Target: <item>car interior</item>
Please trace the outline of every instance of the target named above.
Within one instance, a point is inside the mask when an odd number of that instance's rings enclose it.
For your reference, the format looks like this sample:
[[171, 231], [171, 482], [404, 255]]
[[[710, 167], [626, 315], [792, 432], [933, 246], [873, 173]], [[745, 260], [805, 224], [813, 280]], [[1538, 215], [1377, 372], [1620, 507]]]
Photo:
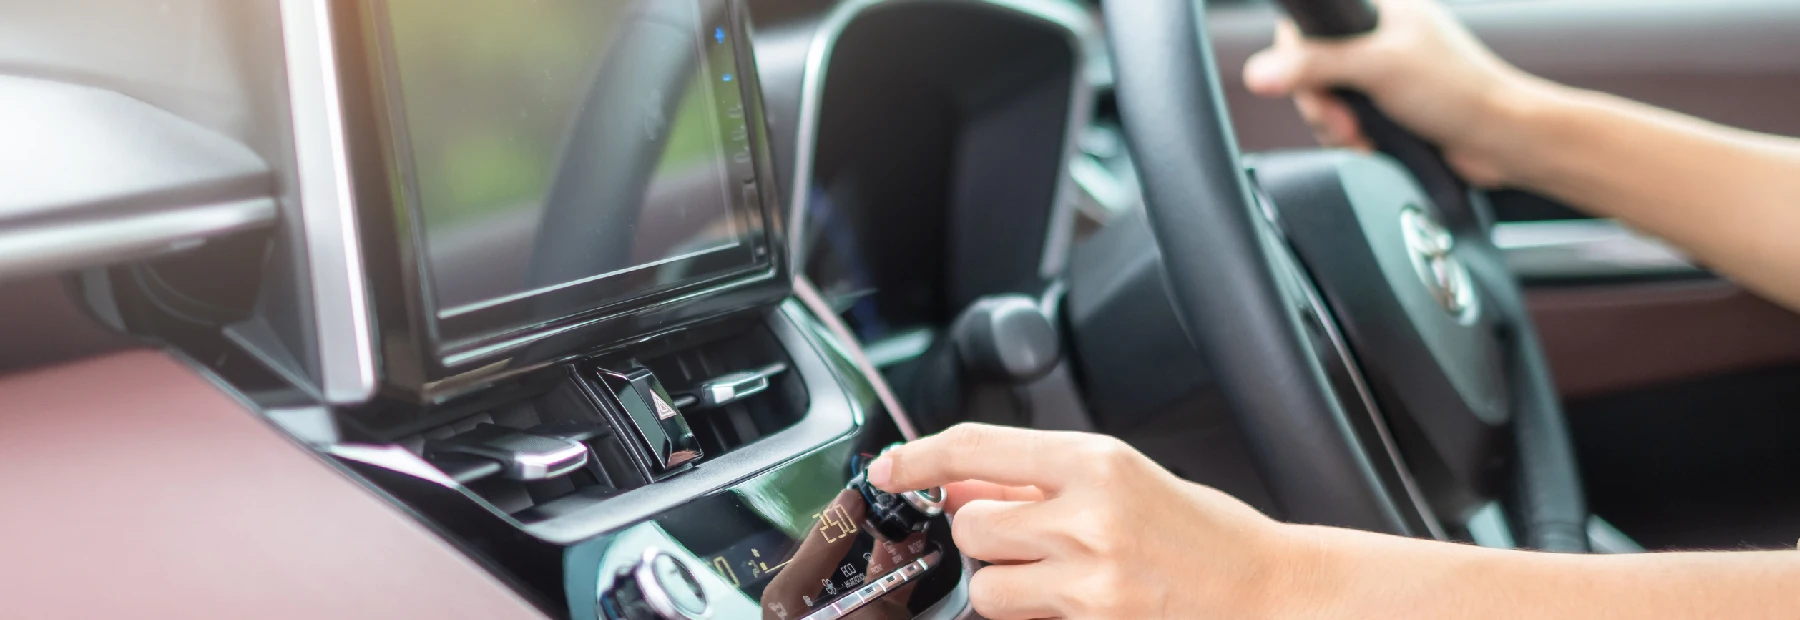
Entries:
[[[980, 563], [958, 552], [940, 489], [890, 495], [867, 482], [863, 468], [887, 447], [967, 422], [1111, 434], [1182, 478], [1221, 489], [1275, 518], [1477, 545], [1574, 553], [1791, 548], [1800, 533], [1800, 316], [1724, 279], [1659, 240], [1530, 192], [1470, 187], [1424, 142], [1345, 91], [1378, 152], [1319, 148], [1289, 101], [1255, 98], [1242, 85], [1242, 66], [1288, 17], [1310, 36], [1355, 36], [1379, 17], [1363, 0], [170, 0], [0, 3], [0, 445], [0, 487], [11, 495], [0, 543], [15, 568], [0, 584], [5, 617], [422, 617], [789, 620], [971, 618], [969, 579]], [[1452, 11], [1503, 58], [1534, 74], [1757, 131], [1800, 137], [1800, 4], [1785, 0], [1447, 0]]]

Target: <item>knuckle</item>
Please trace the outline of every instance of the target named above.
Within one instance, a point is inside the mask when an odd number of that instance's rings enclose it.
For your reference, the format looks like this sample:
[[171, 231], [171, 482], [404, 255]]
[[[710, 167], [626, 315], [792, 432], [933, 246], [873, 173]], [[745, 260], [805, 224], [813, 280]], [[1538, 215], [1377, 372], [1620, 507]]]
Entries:
[[952, 537], [959, 548], [968, 553], [980, 557], [985, 554], [987, 524], [989, 520], [985, 507], [986, 501], [978, 500], [965, 505], [951, 522]]
[[1095, 569], [1078, 578], [1071, 589], [1079, 594], [1072, 597], [1070, 604], [1081, 612], [1080, 616], [1103, 617], [1116, 617], [1122, 606], [1123, 599], [1127, 596], [1121, 589], [1124, 584], [1115, 575], [1114, 571], [1103, 569]]
[[1099, 482], [1110, 482], [1119, 480], [1128, 475], [1135, 462], [1136, 452], [1123, 442], [1112, 437], [1098, 436], [1090, 439], [1083, 447], [1083, 452], [1091, 473]]
[[1017, 594], [1009, 590], [991, 566], [975, 571], [970, 581], [969, 589], [970, 603], [974, 610], [983, 617], [994, 618], [1004, 617], [1013, 604]]
[[1092, 507], [1073, 513], [1064, 528], [1068, 538], [1080, 548], [1088, 552], [1094, 561], [1104, 561], [1112, 557], [1120, 551], [1120, 521], [1113, 511], [1105, 507]]

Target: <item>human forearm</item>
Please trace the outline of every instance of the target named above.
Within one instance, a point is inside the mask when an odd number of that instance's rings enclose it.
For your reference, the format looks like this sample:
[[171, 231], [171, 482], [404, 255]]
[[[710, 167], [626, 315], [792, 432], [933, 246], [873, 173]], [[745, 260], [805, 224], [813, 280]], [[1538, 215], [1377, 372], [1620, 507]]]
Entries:
[[1800, 601], [1792, 593], [1800, 578], [1800, 552], [1681, 553], [1620, 555], [1573, 555], [1487, 549], [1322, 527], [1291, 526], [1294, 544], [1286, 589], [1270, 587], [1272, 617], [1307, 618], [1573, 618], [1793, 618]]
[[1491, 126], [1497, 129], [1489, 147], [1490, 161], [1506, 184], [1539, 191], [1596, 214], [1614, 218], [1677, 245], [1707, 265], [1791, 307], [1800, 308], [1800, 278], [1791, 277], [1793, 268], [1800, 265], [1800, 244], [1793, 239], [1800, 230], [1800, 141], [1746, 132], [1604, 94], [1574, 89], [1528, 78], [1502, 94]]

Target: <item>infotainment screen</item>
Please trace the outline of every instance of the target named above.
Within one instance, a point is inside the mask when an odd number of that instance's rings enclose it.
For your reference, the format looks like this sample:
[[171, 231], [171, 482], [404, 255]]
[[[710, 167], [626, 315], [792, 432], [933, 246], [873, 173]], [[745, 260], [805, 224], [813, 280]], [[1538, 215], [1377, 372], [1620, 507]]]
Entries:
[[485, 337], [614, 306], [657, 293], [695, 288], [768, 266], [754, 147], [746, 116], [736, 37], [724, 0], [379, 0], [372, 15], [381, 35], [390, 124], [423, 286], [442, 337], [451, 340]]

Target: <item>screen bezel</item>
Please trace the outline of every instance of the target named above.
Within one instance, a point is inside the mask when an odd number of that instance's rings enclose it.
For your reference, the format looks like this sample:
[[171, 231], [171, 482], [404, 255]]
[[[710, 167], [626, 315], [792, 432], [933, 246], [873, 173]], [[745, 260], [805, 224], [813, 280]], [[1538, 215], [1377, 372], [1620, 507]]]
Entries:
[[728, 0], [725, 27], [730, 36], [753, 170], [755, 203], [740, 210], [743, 243], [757, 250], [753, 261], [736, 270], [591, 307], [562, 316], [482, 330], [462, 330], [441, 320], [425, 249], [424, 234], [405, 131], [394, 90], [391, 42], [387, 41], [385, 0], [347, 0], [351, 10], [333, 12], [343, 31], [361, 35], [337, 38], [338, 66], [345, 75], [346, 140], [352, 163], [362, 241], [369, 266], [370, 296], [375, 307], [384, 383], [391, 395], [426, 404], [474, 389], [486, 380], [607, 348], [620, 342], [737, 311], [773, 305], [792, 293], [791, 267], [788, 263], [785, 220], [778, 196], [765, 112], [743, 2]]
[[[442, 355], [452, 355], [456, 351], [517, 337], [526, 332], [575, 318], [605, 313], [610, 308], [625, 308], [698, 290], [750, 274], [768, 271], [770, 253], [763, 229], [765, 203], [739, 205], [735, 196], [726, 196], [740, 231], [738, 246], [711, 256], [693, 257], [561, 285], [554, 290], [471, 304], [479, 307], [466, 310], [442, 307], [435, 289], [445, 280], [435, 271], [428, 254], [427, 211], [421, 200], [418, 175], [405, 118], [407, 111], [399, 87], [400, 74], [388, 19], [387, 0], [371, 0], [371, 19], [378, 57], [382, 67], [380, 95], [385, 102], [401, 205], [407, 211], [406, 220], [416, 224], [408, 227], [424, 308], [430, 319]], [[665, 285], [614, 292], [621, 279], [641, 277], [642, 268], [664, 269], [718, 259], [722, 256], [735, 260], [701, 277]], [[570, 307], [564, 315], [534, 316], [534, 305], [551, 298], [559, 300], [557, 305]], [[724, 23], [702, 22], [701, 33], [717, 26], [732, 28], [732, 11], [725, 11]], [[745, 55], [738, 49], [743, 37], [733, 37], [733, 60], [741, 60]], [[742, 101], [748, 99], [743, 80], [733, 80]], [[739, 178], [729, 177], [727, 191]], [[708, 66], [705, 70], [718, 73], [720, 69]], [[742, 73], [736, 66], [725, 70]]]

